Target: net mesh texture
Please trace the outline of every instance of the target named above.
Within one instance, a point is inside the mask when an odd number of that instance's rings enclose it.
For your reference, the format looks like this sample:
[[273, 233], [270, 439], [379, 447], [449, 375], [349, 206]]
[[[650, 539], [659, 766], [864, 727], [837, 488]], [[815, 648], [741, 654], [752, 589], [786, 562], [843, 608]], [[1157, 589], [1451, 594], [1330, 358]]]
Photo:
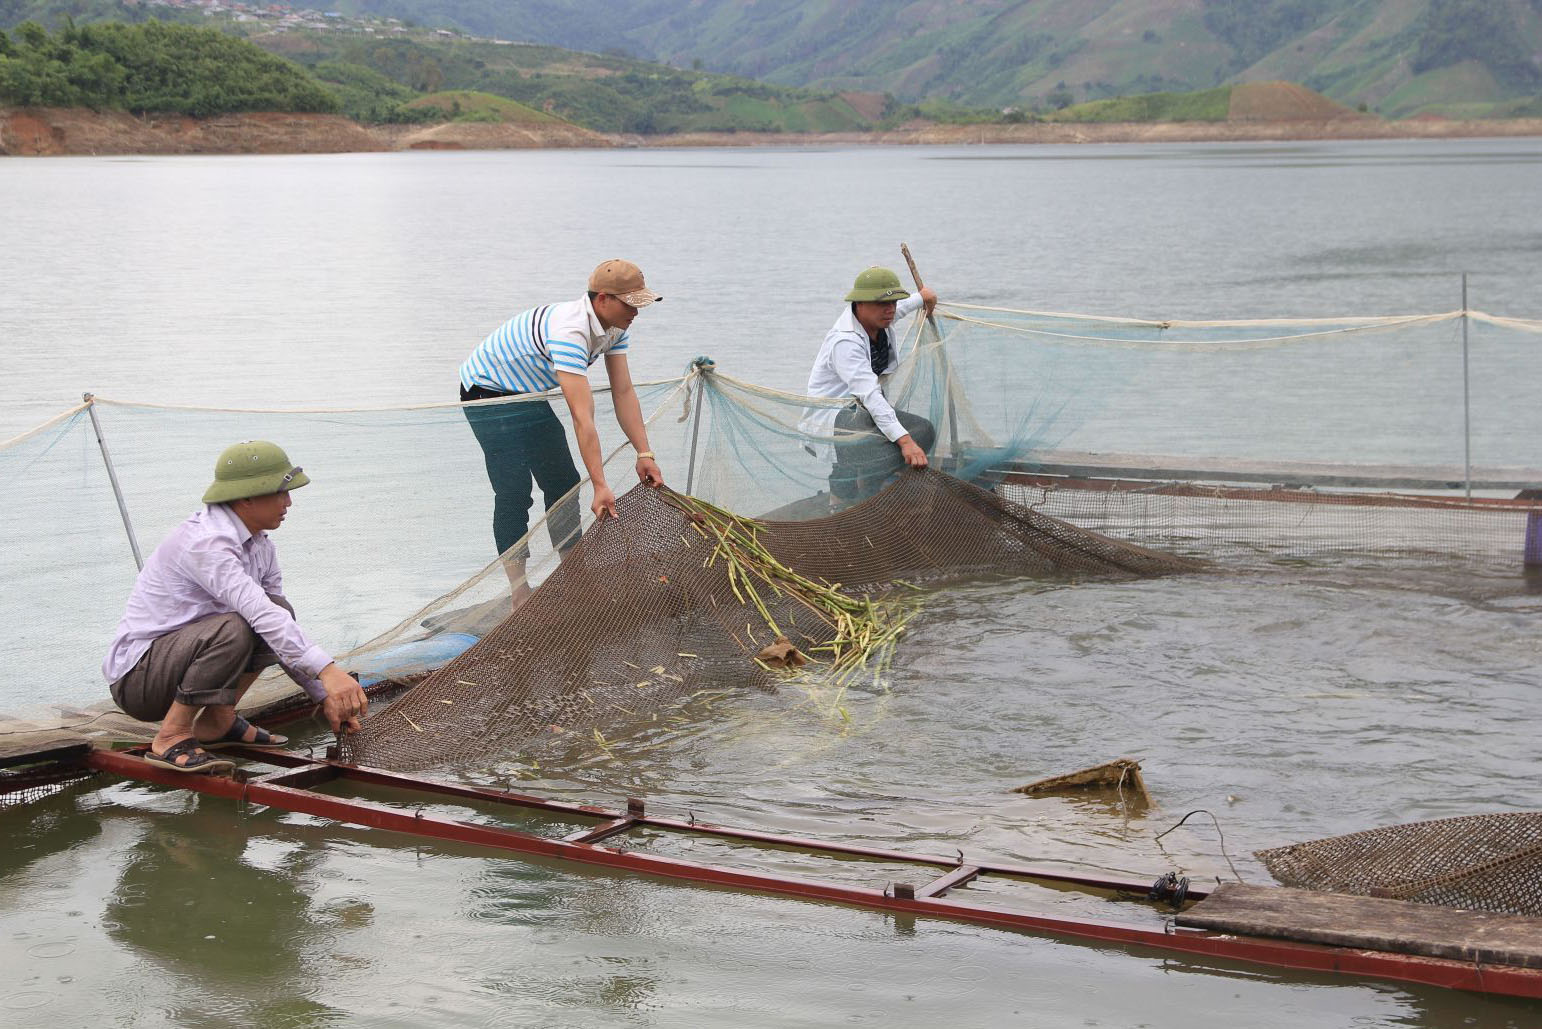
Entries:
[[89, 785], [97, 778], [98, 773], [90, 769], [71, 764], [51, 764], [38, 767], [0, 770], [0, 810], [12, 807], [18, 807], [62, 794], [74, 788]]
[[1380, 828], [1257, 852], [1257, 856], [1281, 884], [1305, 889], [1400, 899], [1434, 905], [1526, 916], [1542, 916], [1542, 812], [1503, 812], [1442, 819]]
[[[431, 676], [343, 744], [348, 761], [403, 770], [462, 763], [519, 746], [523, 757], [538, 752], [541, 739], [649, 719], [661, 706], [716, 686], [768, 686], [784, 674], [759, 656], [781, 636], [811, 660], [792, 674], [815, 677], [834, 666], [817, 658], [836, 638], [831, 620], [765, 579], [758, 588], [759, 603], [747, 595], [754, 586], [735, 579], [715, 532], [705, 529], [666, 492], [638, 486], [621, 498], [617, 517], [596, 524], [529, 600], [466, 652]], [[875, 497], [827, 517], [795, 522], [753, 522], [754, 536], [777, 564], [856, 596], [982, 573], [1037, 576], [1148, 575], [1198, 570], [1200, 564], [1079, 529], [937, 471], [907, 472]]]

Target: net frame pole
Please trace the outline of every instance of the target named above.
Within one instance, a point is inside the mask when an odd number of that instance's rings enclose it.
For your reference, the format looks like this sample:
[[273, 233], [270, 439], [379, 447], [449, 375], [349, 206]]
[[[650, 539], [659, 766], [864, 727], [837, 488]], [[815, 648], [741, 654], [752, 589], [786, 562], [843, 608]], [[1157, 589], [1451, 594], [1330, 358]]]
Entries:
[[117, 505], [135, 561], [137, 570], [142, 570], [144, 565], [142, 555], [126, 504], [95, 408], [94, 395], [88, 392], [83, 394], [83, 399], [92, 424]]
[[1472, 492], [1469, 365], [1469, 333], [1468, 292], [1467, 273], [1463, 272], [1461, 277], [1462, 287], [1462, 354], [1464, 417], [1464, 477], [1466, 497], [1470, 499]]
[[[956, 412], [953, 395], [953, 384], [951, 361], [944, 350], [943, 357], [947, 371], [945, 378], [945, 384], [950, 453], [956, 464], [959, 454]], [[919, 293], [924, 287], [924, 283], [908, 247], [908, 243], [902, 242], [900, 248]], [[933, 342], [941, 342], [942, 336], [933, 313], [927, 313], [925, 321], [932, 333]]]
[[694, 470], [697, 454], [703, 396], [705, 389], [705, 376], [708, 368], [699, 365], [694, 371], [697, 377], [696, 392], [691, 441], [685, 490], [686, 495], [693, 495]]

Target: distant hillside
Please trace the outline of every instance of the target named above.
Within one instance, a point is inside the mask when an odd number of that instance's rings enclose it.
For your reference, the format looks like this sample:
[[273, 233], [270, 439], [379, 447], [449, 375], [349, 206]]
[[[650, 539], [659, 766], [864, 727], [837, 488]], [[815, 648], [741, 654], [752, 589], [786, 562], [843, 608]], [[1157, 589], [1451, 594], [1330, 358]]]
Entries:
[[1542, 96], [1542, 0], [754, 0], [337, 0], [337, 8], [460, 27], [480, 34], [599, 52], [617, 50], [683, 67], [693, 65], [779, 84], [827, 90], [890, 93], [904, 100], [943, 99], [974, 106], [1047, 108], [1118, 95], [1202, 90], [1239, 82], [1274, 80], [1298, 81], [1350, 107], [1364, 105], [1392, 118], [1428, 111], [1463, 116], [1506, 115]]
[[690, 131], [799, 132], [853, 131], [871, 127], [879, 119], [859, 111], [851, 99], [834, 92], [770, 85], [732, 76], [677, 69], [616, 56], [568, 51], [557, 47], [419, 33], [386, 36], [304, 29], [279, 33], [259, 32], [247, 37], [255, 44], [313, 69], [324, 78], [335, 77], [343, 68], [358, 76], [372, 74], [416, 93], [466, 89], [507, 98], [598, 132], [666, 133]]
[[[502, 97], [538, 114], [597, 132], [656, 135], [710, 132], [786, 133], [887, 131], [912, 123], [1321, 121], [1360, 112], [1469, 118], [1535, 116], [1542, 107], [1542, 30], [1542, 0], [1140, 0], [949, 0], [753, 0], [608, 0], [605, 19], [593, 18], [598, 0], [336, 0], [343, 11], [215, 0], [0, 0], [0, 29], [13, 28], [22, 15], [58, 27], [60, 40], [98, 24], [170, 18], [238, 36], [307, 70], [330, 101], [312, 101], [368, 124], [519, 121], [484, 101], [424, 102], [422, 96], [444, 92]], [[818, 87], [774, 83], [708, 70], [708, 61], [671, 52], [674, 64], [640, 60], [621, 52], [643, 39], [711, 46], [718, 62]], [[74, 88], [96, 74], [84, 65], [52, 77], [26, 73], [32, 84], [50, 82], [55, 103], [96, 103]], [[0, 68], [0, 98], [44, 95], [17, 87], [18, 65]], [[549, 38], [587, 49], [568, 49], [530, 37]], [[1315, 80], [1329, 97], [1296, 83]]]
[[[503, 97], [594, 131], [646, 134], [689, 132], [846, 132], [879, 128], [918, 114], [885, 95], [776, 85], [698, 69], [684, 69], [614, 54], [573, 51], [550, 45], [466, 35], [384, 15], [353, 18], [339, 12], [228, 0], [204, 6], [207, 0], [0, 0], [0, 32], [33, 20], [67, 34], [70, 23], [83, 26], [169, 19], [221, 30], [306, 68], [333, 94], [342, 113], [369, 123], [412, 123], [438, 118], [441, 110], [414, 98], [445, 90], [472, 91]], [[463, 108], [450, 113], [460, 121], [486, 121], [495, 117], [487, 111]], [[969, 117], [989, 116], [989, 112], [970, 111]]]

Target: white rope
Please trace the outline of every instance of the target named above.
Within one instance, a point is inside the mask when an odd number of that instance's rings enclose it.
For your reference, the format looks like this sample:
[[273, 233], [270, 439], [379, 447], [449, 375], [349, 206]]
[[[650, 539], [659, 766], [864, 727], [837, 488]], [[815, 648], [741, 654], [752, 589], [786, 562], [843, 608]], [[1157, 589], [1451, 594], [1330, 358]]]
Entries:
[[[94, 402], [116, 406], [195, 413], [248, 413], [286, 415], [297, 415], [404, 412], [441, 409], [448, 410], [466, 407], [544, 401], [560, 395], [556, 390], [541, 393], [523, 394], [467, 402], [447, 401], [416, 404], [351, 407], [291, 407], [275, 408], [184, 405], [118, 400], [97, 395]], [[685, 375], [663, 379], [634, 383], [634, 389], [682, 383]], [[609, 385], [591, 388], [594, 394], [603, 394], [613, 391]]]
[[1460, 310], [1431, 315], [1357, 316], [1332, 317], [1201, 320], [1163, 319], [1149, 319], [1124, 316], [1104, 316], [1073, 312], [1058, 312], [976, 305], [953, 302], [940, 303], [939, 307], [992, 312], [1071, 321], [1101, 322], [1139, 327], [1162, 329], [1181, 327], [1211, 328], [1218, 327], [1255, 327], [1297, 325], [1370, 325], [1378, 323], [1398, 322], [1413, 318], [1441, 317], [1460, 315]]
[[1478, 311], [1469, 311], [1468, 315], [1474, 321], [1481, 322], [1503, 328], [1538, 334], [1542, 334], [1542, 321], [1525, 319], [1519, 319], [1492, 315]]
[[90, 406], [86, 401], [56, 415], [33, 428], [0, 443], [0, 452], [21, 443], [43, 432], [64, 420], [72, 417], [84, 411]]
[[713, 371], [714, 378], [749, 396], [757, 396], [806, 407], [844, 408], [851, 403], [851, 397], [825, 397], [813, 396], [801, 393], [793, 393], [744, 381], [720, 371]]
[[[1267, 349], [1330, 336], [1382, 331], [1436, 324], [1461, 317], [1460, 311], [1439, 314], [1368, 320], [1359, 324], [1345, 325], [1345, 320], [1323, 320], [1321, 324], [1332, 324], [1340, 327], [1290, 335], [1251, 339], [1237, 339], [1208, 341], [1134, 340], [1059, 332], [997, 322], [954, 314], [946, 315], [950, 320], [1027, 335], [1045, 337], [1074, 345], [1105, 346], [1152, 351], [1216, 352]], [[1214, 323], [1230, 327], [1242, 327], [1245, 323]], [[1148, 324], [1147, 327], [1164, 328], [1159, 324]]]

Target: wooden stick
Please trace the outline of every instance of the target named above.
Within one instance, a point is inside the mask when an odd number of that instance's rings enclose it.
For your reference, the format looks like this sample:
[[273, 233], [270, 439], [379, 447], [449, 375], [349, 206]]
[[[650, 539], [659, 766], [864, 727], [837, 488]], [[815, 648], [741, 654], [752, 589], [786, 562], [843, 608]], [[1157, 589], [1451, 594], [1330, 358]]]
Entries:
[[[946, 373], [946, 397], [950, 452], [956, 464], [959, 456], [956, 410], [952, 397], [953, 381], [950, 359], [944, 354]], [[909, 249], [908, 243], [902, 242], [900, 248], [919, 293], [924, 287], [924, 283]], [[933, 340], [940, 342], [942, 337], [933, 313], [927, 312], [926, 321], [933, 334]]]
[[[911, 253], [907, 243], [902, 242], [900, 249], [917, 288], [918, 292], [924, 288], [924, 284]], [[941, 335], [932, 313], [928, 312], [926, 318], [928, 324], [932, 329], [939, 340]]]

